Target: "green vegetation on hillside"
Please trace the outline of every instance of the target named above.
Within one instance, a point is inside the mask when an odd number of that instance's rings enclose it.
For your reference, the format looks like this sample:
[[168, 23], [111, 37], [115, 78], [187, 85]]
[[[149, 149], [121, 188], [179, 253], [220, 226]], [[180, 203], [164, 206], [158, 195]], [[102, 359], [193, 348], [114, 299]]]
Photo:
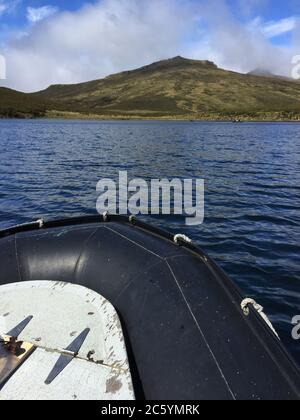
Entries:
[[[50, 117], [62, 117], [105, 118], [196, 119], [213, 119], [218, 120], [239, 118], [247, 120], [300, 120], [300, 83], [295, 81], [270, 75], [242, 74], [220, 69], [212, 62], [191, 60], [178, 57], [146, 66], [136, 70], [121, 73], [99, 80], [73, 85], [54, 85], [43, 91], [22, 96], [24, 106], [26, 97], [31, 104], [41, 105], [41, 114], [47, 109], [46, 115]], [[0, 99], [2, 104], [2, 94], [0, 90]], [[18, 109], [22, 108], [19, 104]]]
[[47, 107], [44, 100], [36, 98], [31, 95], [22, 93], [9, 89], [0, 86], [0, 117], [7, 118], [34, 118], [41, 117], [45, 116]]

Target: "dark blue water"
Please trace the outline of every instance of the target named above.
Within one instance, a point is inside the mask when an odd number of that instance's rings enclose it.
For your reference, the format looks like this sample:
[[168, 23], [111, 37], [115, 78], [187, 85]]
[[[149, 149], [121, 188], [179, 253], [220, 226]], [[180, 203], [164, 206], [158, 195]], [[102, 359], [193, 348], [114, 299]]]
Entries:
[[5, 121], [0, 119], [0, 227], [32, 220], [38, 217], [53, 218], [95, 213], [97, 195], [95, 190], [97, 181], [104, 176], [117, 179], [119, 170], [128, 170], [130, 177], [156, 178], [193, 177], [206, 179], [206, 213], [204, 225], [198, 227], [187, 228], [183, 217], [173, 216], [157, 218], [152, 221], [172, 231], [186, 233], [203, 247], [223, 268], [248, 296], [253, 297], [262, 304], [275, 325], [284, 343], [300, 363], [300, 342], [291, 339], [291, 319], [300, 312], [300, 124], [254, 124], [155, 122]]

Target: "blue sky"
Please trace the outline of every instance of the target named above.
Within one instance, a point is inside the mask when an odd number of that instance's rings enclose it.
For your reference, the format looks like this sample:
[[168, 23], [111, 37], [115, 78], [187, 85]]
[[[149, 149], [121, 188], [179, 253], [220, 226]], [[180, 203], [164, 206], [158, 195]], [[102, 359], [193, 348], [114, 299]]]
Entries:
[[151, 0], [67, 0], [0, 0], [0, 54], [7, 58], [7, 80], [1, 84], [26, 91], [41, 89], [52, 83], [72, 83], [102, 77], [110, 73], [137, 67], [146, 63], [179, 54], [193, 58], [210, 59], [216, 62], [219, 66], [241, 72], [246, 72], [260, 66], [275, 73], [289, 75], [292, 56], [300, 52], [300, 0]]
[[[228, 0], [227, 2], [233, 14], [238, 18], [240, 22], [247, 22], [248, 18], [253, 18], [260, 16], [266, 21], [276, 21], [293, 16], [300, 16], [300, 0], [268, 0], [270, 1], [260, 0], [255, 1], [247, 0]], [[50, 7], [55, 8], [59, 11], [75, 11], [79, 9], [87, 3], [97, 3], [97, 0], [6, 0], [0, 0], [0, 4], [8, 4], [8, 11], [5, 13], [0, 13], [1, 25], [6, 25], [20, 28], [28, 24], [27, 12], [28, 8], [33, 8], [37, 9], [50, 6]], [[200, 0], [193, 0], [195, 4], [201, 4]], [[9, 2], [13, 5], [9, 6]]]
[[[249, 1], [250, 5], [243, 5], [243, 3], [248, 3], [248, 0], [228, 0], [227, 2], [233, 11], [242, 18], [247, 15], [254, 16], [258, 14], [264, 16], [265, 19], [270, 20], [276, 20], [300, 13], [300, 2], [297, 0], [278, 0], [266, 1], [262, 0], [256, 1]], [[14, 13], [6, 13], [2, 20], [2, 21], [19, 23], [20, 24], [24, 24], [26, 20], [26, 11], [27, 7], [39, 8], [47, 5], [51, 5], [61, 10], [68, 10], [73, 11], [80, 8], [83, 5], [87, 3], [95, 3], [98, 1], [92, 0], [26, 0], [14, 2], [14, 0], [9, 0], [2, 3], [16, 3], [16, 7], [14, 7]], [[193, 1], [197, 4], [197, 0]]]

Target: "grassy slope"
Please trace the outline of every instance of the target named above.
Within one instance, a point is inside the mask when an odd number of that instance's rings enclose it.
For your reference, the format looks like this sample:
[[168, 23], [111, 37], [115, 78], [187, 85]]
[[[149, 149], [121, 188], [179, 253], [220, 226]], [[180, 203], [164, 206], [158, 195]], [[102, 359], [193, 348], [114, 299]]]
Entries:
[[68, 116], [73, 119], [84, 113], [86, 117], [117, 118], [177, 118], [200, 119], [229, 119], [238, 116], [247, 119], [300, 119], [300, 83], [291, 80], [275, 77], [265, 77], [253, 75], [244, 75], [219, 69], [212, 63], [204, 61], [187, 60], [180, 57], [174, 59], [162, 61], [133, 71], [120, 73], [100, 80], [74, 85], [59, 85], [51, 86], [44, 91], [27, 96], [35, 100], [48, 102], [49, 116]]
[[45, 115], [46, 109], [47, 107], [44, 100], [34, 97], [30, 95], [26, 94], [2, 87], [0, 87], [0, 117], [18, 118], [35, 117], [41, 117]]

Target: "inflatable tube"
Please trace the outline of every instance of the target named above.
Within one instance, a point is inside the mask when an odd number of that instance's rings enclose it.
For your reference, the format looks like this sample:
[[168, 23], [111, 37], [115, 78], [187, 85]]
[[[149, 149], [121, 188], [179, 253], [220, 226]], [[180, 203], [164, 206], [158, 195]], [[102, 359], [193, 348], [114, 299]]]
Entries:
[[0, 284], [39, 280], [59, 281], [84, 286], [98, 293], [110, 302], [117, 311], [123, 327], [136, 398], [151, 400], [250, 400], [263, 399], [267, 400], [300, 399], [300, 377], [299, 370], [284, 348], [257, 306], [246, 300], [234, 284], [212, 260], [184, 237], [171, 235], [130, 218], [100, 216], [49, 222], [40, 221], [27, 225], [19, 226], [0, 232]]

